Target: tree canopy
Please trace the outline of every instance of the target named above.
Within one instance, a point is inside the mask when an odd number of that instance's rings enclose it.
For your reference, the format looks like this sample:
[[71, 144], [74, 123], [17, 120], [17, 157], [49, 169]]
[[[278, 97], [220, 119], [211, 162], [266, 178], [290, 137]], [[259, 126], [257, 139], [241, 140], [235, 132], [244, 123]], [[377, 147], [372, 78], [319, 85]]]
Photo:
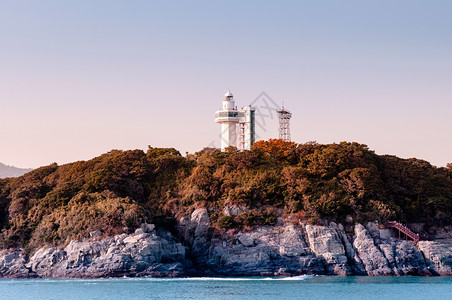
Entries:
[[[88, 161], [82, 161], [60, 166], [54, 164], [37, 169], [17, 178], [0, 179], [0, 222], [2, 247], [26, 247], [31, 251], [44, 244], [55, 245], [67, 243], [70, 239], [86, 237], [91, 231], [98, 230], [107, 235], [133, 230], [143, 222], [153, 222], [171, 229], [177, 219], [189, 214], [194, 208], [205, 207], [209, 209], [213, 226], [219, 230], [233, 228], [275, 224], [278, 217], [294, 215], [311, 223], [326, 221], [343, 222], [349, 216], [356, 221], [393, 219], [404, 222], [421, 222], [437, 226], [450, 225], [452, 220], [452, 174], [450, 164], [445, 168], [437, 168], [422, 160], [377, 155], [365, 145], [345, 142], [325, 145], [314, 143], [300, 144], [274, 139], [256, 142], [251, 151], [239, 151], [233, 147], [224, 152], [210, 147], [183, 158], [175, 148], [149, 148], [146, 154], [142, 150], [124, 151], [115, 150]], [[236, 216], [225, 213], [228, 207], [239, 207], [240, 211]]]

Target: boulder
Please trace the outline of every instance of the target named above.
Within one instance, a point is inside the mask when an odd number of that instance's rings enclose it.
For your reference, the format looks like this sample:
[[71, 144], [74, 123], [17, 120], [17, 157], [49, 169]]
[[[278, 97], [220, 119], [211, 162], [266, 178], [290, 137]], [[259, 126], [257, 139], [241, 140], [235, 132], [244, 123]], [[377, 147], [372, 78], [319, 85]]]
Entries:
[[246, 235], [239, 235], [238, 238], [239, 242], [245, 246], [246, 247], [250, 247], [255, 246], [255, 240], [252, 236]]
[[192, 214], [190, 220], [189, 229], [193, 231], [194, 229], [194, 237], [201, 237], [205, 235], [207, 235], [209, 227], [210, 227], [210, 220], [207, 209], [203, 208], [202, 208], [195, 210]]
[[248, 211], [249, 210], [245, 207], [241, 205], [233, 204], [225, 204], [225, 206], [223, 210], [223, 214], [226, 216], [232, 216], [239, 215], [243, 213]]

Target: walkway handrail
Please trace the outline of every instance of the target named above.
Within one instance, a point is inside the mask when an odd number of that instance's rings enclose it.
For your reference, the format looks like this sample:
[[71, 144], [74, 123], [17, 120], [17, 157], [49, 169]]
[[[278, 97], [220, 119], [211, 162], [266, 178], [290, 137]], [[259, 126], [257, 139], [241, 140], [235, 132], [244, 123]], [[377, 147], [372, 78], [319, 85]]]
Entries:
[[420, 240], [420, 238], [419, 234], [415, 233], [412, 231], [407, 227], [397, 222], [393, 221], [387, 221], [386, 223], [386, 227], [391, 228], [395, 228], [409, 237], [416, 243]]

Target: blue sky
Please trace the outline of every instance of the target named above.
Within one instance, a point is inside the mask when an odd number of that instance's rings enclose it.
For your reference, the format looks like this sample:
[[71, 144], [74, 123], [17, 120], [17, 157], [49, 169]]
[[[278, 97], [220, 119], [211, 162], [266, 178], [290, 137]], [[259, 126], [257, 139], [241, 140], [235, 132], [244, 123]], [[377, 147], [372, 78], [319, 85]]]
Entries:
[[[292, 139], [297, 142], [316, 141], [323, 143], [354, 141], [367, 144], [378, 153], [421, 158], [441, 167], [452, 160], [452, 119], [452, 1], [142, 1], [38, 1], [2, 0], [0, 4], [0, 147], [0, 162], [23, 167], [36, 167], [54, 162], [62, 163], [91, 158], [112, 149], [145, 149], [147, 145], [176, 148], [183, 152], [193, 152], [213, 143], [219, 147], [220, 127], [212, 121], [227, 88], [231, 89], [239, 106], [250, 104], [263, 90], [278, 104], [284, 101], [293, 114], [291, 123]], [[263, 119], [258, 135], [265, 139], [278, 136], [275, 116]]]

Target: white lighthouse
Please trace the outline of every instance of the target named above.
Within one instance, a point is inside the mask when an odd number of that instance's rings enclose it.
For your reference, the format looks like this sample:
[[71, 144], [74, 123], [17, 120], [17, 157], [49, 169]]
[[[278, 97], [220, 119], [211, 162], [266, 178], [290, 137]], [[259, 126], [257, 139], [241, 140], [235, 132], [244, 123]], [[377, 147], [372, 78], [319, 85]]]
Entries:
[[[221, 124], [221, 149], [223, 152], [226, 147], [232, 146], [236, 147], [240, 150], [250, 150], [255, 140], [255, 111], [254, 107], [248, 106], [238, 110], [235, 104], [232, 93], [228, 90], [222, 102], [222, 109], [216, 112], [214, 121]], [[237, 136], [239, 136], [239, 140], [237, 140]]]

